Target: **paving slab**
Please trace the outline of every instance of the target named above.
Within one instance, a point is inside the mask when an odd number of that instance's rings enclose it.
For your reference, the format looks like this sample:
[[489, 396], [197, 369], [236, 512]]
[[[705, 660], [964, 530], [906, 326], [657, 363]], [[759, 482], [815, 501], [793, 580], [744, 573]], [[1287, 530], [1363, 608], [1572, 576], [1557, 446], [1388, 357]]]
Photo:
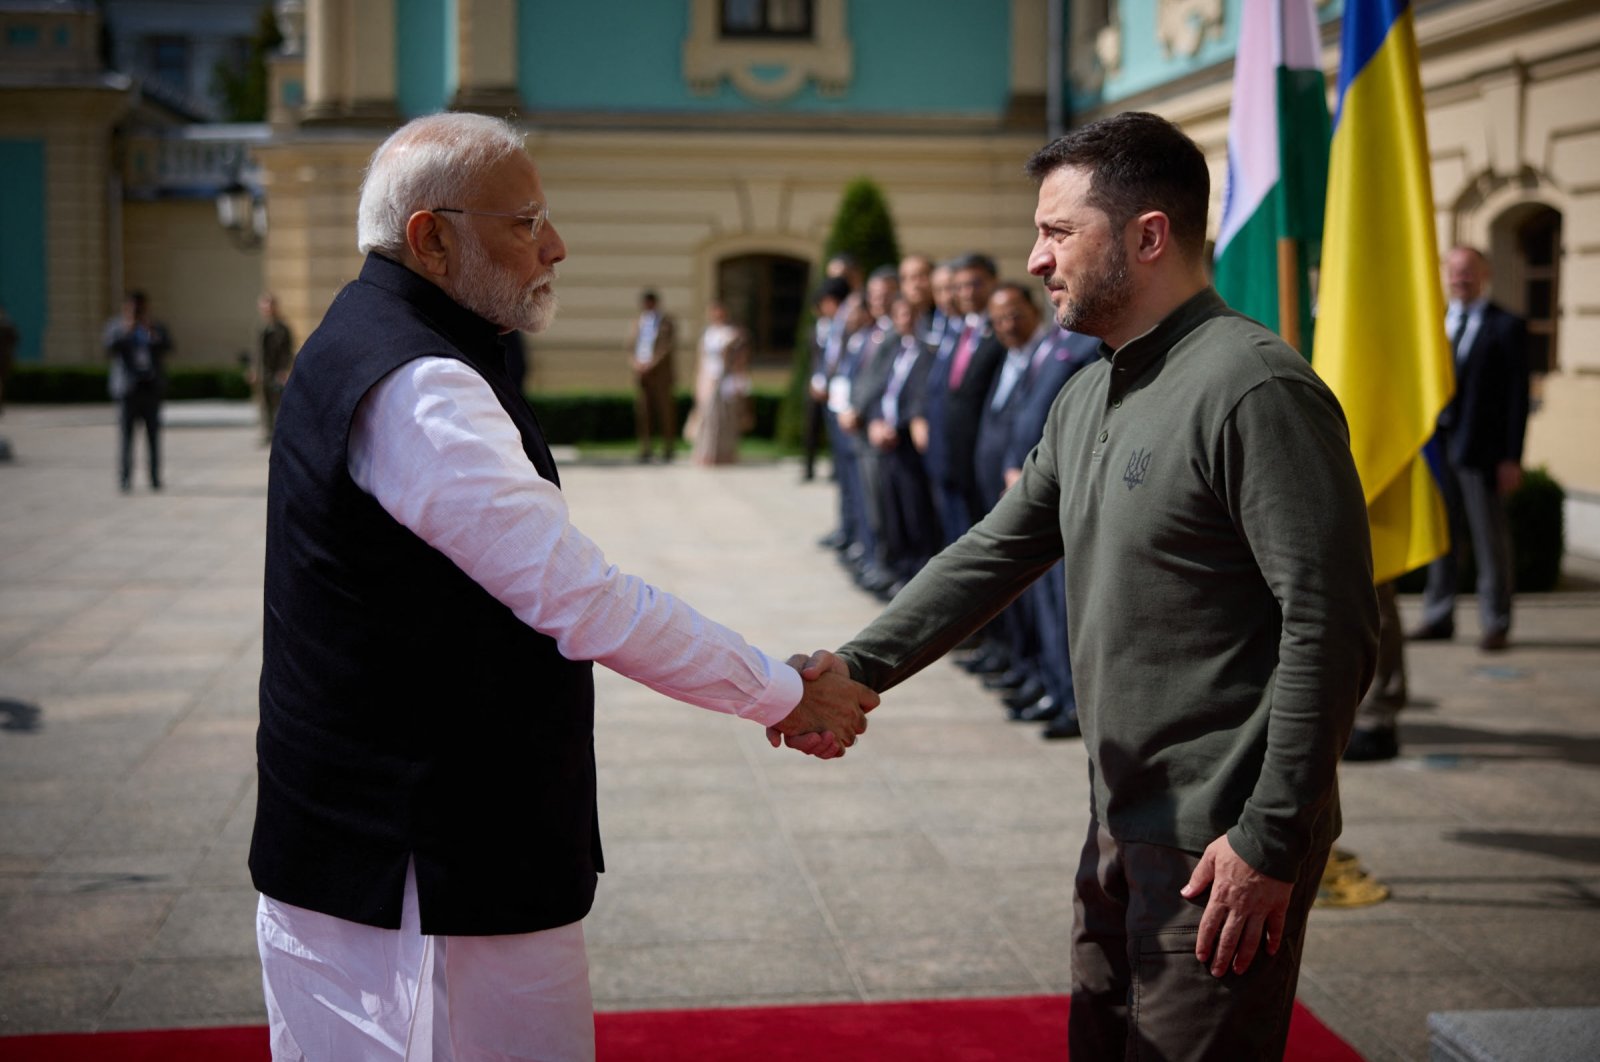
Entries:
[[[254, 807], [253, 754], [266, 470], [247, 406], [174, 407], [166, 437], [168, 490], [117, 493], [111, 407], [11, 407], [0, 423], [17, 456], [0, 467], [0, 1034], [261, 1022], [246, 855]], [[1070, 879], [1087, 822], [1088, 770], [1079, 742], [1041, 742], [1037, 727], [1011, 723], [972, 677], [941, 661], [890, 693], [860, 747], [828, 765], [767, 747], [759, 728], [686, 707], [598, 668], [596, 742], [608, 866], [588, 929], [596, 1005], [607, 1010], [1060, 993], [1069, 985]], [[1394, 894], [1377, 907], [1312, 913], [1300, 997], [1369, 1060], [1426, 1059], [1430, 1012], [1600, 1005], [1600, 568], [1570, 557], [1565, 590], [1518, 597], [1513, 649], [1490, 657], [1476, 651], [1473, 601], [1461, 601], [1457, 642], [1408, 646], [1412, 705], [1402, 714], [1400, 759], [1341, 767], [1347, 846]], [[814, 540], [828, 530], [835, 500], [826, 481], [802, 484], [792, 462], [709, 469], [576, 462], [567, 454], [562, 476], [575, 520], [618, 565], [672, 591], [775, 653], [836, 646], [878, 613]]]

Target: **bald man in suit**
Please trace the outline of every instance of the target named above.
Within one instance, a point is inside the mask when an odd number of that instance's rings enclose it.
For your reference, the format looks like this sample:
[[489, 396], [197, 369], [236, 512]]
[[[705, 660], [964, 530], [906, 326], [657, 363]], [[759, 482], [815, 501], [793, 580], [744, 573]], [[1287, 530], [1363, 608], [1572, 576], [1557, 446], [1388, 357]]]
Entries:
[[1438, 446], [1445, 468], [1442, 485], [1451, 523], [1453, 551], [1430, 565], [1421, 626], [1411, 634], [1417, 641], [1453, 638], [1458, 562], [1469, 530], [1477, 565], [1481, 650], [1496, 651], [1506, 649], [1512, 620], [1512, 549], [1505, 511], [1505, 499], [1521, 485], [1523, 445], [1529, 408], [1529, 381], [1526, 330], [1522, 319], [1487, 299], [1489, 266], [1481, 250], [1458, 245], [1447, 256], [1447, 281], [1451, 297], [1446, 323], [1455, 354], [1456, 394], [1439, 418]]

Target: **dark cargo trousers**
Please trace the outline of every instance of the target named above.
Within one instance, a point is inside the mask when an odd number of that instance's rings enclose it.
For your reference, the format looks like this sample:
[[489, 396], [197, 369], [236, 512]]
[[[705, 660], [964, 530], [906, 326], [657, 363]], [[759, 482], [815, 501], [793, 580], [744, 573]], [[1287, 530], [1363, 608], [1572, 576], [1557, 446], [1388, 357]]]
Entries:
[[1116, 842], [1103, 826], [1092, 819], [1079, 864], [1075, 889], [1069, 1055], [1073, 1062], [1108, 1062], [1112, 1060], [1214, 1060], [1232, 1062], [1283, 1057], [1296, 989], [1307, 915], [1328, 857], [1326, 850], [1309, 856], [1292, 895], [1282, 943], [1275, 955], [1267, 955], [1264, 942], [1247, 972], [1214, 978], [1194, 954], [1205, 895], [1192, 902], [1179, 895], [1200, 859], [1187, 851], [1152, 844]]

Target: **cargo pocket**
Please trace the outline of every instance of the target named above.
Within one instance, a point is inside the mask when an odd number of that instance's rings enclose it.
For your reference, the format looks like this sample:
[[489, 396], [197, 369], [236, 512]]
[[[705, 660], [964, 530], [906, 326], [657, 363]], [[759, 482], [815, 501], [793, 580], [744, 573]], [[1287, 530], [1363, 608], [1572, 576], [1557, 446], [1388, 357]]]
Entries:
[[1195, 956], [1198, 927], [1165, 931], [1135, 937], [1135, 957], [1130, 994], [1130, 1059], [1163, 1058], [1167, 1054], [1161, 1048], [1163, 1036], [1184, 1028], [1192, 1017], [1191, 1007], [1197, 1002], [1190, 987], [1196, 984], [1194, 973], [1200, 966]]

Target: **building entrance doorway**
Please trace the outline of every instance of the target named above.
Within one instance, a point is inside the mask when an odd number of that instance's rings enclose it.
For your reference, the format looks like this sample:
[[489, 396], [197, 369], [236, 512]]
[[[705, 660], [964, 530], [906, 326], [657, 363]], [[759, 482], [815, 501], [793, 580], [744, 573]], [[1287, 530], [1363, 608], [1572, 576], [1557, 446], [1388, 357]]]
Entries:
[[752, 359], [755, 364], [787, 363], [794, 349], [796, 332], [805, 302], [810, 263], [802, 259], [776, 254], [745, 254], [724, 259], [718, 265], [716, 290], [734, 322], [748, 328], [752, 342]]

